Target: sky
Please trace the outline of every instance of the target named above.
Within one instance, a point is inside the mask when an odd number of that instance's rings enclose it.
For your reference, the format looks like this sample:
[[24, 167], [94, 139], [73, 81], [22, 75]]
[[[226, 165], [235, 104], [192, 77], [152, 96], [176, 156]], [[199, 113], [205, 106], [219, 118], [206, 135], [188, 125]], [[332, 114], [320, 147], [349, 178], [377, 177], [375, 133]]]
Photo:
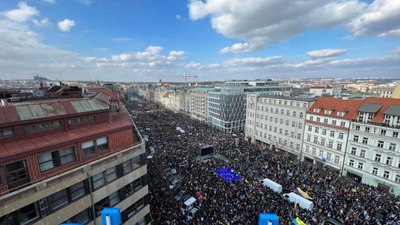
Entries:
[[255, 79], [342, 78], [400, 78], [400, 0], [331, 0], [327, 1], [315, 0], [133, 0], [28, 0], [24, 1], [0, 0], [0, 79], [30, 79], [36, 74], [57, 80], [116, 81], [184, 81], [185, 73], [189, 82], [209, 80]]

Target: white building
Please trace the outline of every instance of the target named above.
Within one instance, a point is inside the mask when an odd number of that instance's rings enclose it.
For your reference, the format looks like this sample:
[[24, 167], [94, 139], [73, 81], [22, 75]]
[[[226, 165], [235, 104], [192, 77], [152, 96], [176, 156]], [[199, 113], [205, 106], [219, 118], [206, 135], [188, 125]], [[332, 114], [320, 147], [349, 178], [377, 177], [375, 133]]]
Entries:
[[349, 176], [360, 178], [361, 182], [377, 187], [381, 187], [396, 195], [400, 195], [400, 139], [399, 135], [400, 131], [400, 99], [380, 98], [367, 98], [363, 101], [363, 105], [358, 110], [351, 125], [344, 172]]
[[308, 108], [314, 103], [315, 99], [313, 98], [306, 99], [302, 98], [296, 98], [281, 96], [272, 96], [257, 94], [247, 94], [246, 120], [245, 135], [247, 139], [254, 143], [265, 143], [273, 149], [278, 148], [300, 157], [304, 131], [305, 117]]
[[190, 113], [191, 117], [198, 120], [207, 122], [208, 120], [208, 93], [214, 89], [212, 88], [203, 88], [197, 87], [199, 88], [195, 88], [190, 91]]
[[307, 112], [304, 139], [302, 160], [306, 160], [315, 164], [319, 167], [327, 166], [339, 172], [343, 171], [343, 166], [348, 137], [349, 133], [350, 123], [356, 113], [356, 111], [362, 103], [362, 100], [337, 98], [331, 97], [320, 97]]

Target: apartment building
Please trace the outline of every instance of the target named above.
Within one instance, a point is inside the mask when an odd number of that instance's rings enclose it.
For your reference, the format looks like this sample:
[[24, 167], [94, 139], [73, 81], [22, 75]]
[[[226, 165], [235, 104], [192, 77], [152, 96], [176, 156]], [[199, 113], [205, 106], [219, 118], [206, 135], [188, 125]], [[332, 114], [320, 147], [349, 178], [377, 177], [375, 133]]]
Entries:
[[123, 224], [150, 224], [151, 220], [149, 204], [147, 171], [144, 142], [129, 115], [114, 93], [106, 89], [88, 97], [70, 97], [62, 94], [60, 98], [40, 99], [32, 101], [9, 103], [0, 107], [0, 224], [20, 225], [37, 224], [60, 224], [64, 222], [71, 222], [92, 225], [101, 224], [100, 213], [104, 207], [115, 207], [121, 210]]
[[211, 125], [221, 130], [229, 132], [235, 132], [244, 131], [246, 123], [246, 95], [252, 93], [262, 93], [266, 95], [289, 95], [291, 87], [289, 86], [280, 85], [279, 82], [258, 80], [256, 81], [232, 81], [226, 82], [219, 87], [216, 87], [214, 91], [209, 91], [208, 115]]
[[264, 143], [272, 149], [277, 148], [288, 152], [299, 157], [301, 153], [306, 113], [309, 108], [313, 105], [315, 98], [300, 98], [280, 96], [273, 96], [254, 93], [254, 94], [247, 94], [246, 120], [245, 137], [253, 143]]
[[345, 155], [351, 120], [357, 115], [357, 109], [362, 105], [362, 100], [352, 99], [346, 99], [330, 97], [319, 97], [307, 112], [305, 124], [305, 128], [303, 149], [303, 153], [301, 159], [315, 164], [320, 167], [327, 166], [341, 173], [343, 169]]
[[190, 109], [189, 111], [192, 118], [202, 121], [207, 122], [208, 120], [208, 94], [209, 92], [215, 90], [212, 88], [206, 88], [198, 87], [191, 90], [190, 91]]
[[349, 176], [356, 177], [362, 182], [376, 187], [380, 187], [385, 189], [396, 195], [400, 195], [400, 139], [399, 135], [400, 131], [400, 99], [380, 98], [366, 98], [361, 106], [357, 109], [357, 113], [354, 118], [351, 124], [344, 173]]

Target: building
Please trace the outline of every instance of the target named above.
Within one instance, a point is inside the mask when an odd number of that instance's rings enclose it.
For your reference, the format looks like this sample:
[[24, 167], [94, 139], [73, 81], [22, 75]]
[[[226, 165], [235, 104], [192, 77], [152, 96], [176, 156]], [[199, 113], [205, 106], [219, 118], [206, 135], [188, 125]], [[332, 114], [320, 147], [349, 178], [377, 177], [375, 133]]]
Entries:
[[114, 96], [110, 96], [101, 91], [87, 97], [70, 97], [43, 99], [14, 103], [9, 103], [0, 107], [0, 224], [26, 225], [31, 224], [60, 224], [64, 222], [73, 222], [91, 225], [101, 224], [100, 212], [105, 207], [118, 207], [122, 213], [122, 220], [124, 224], [151, 224], [149, 204], [147, 169], [145, 158], [145, 144], [129, 115], [122, 104], [114, 100]]
[[219, 87], [216, 87], [214, 91], [210, 91], [208, 95], [208, 119], [212, 126], [224, 131], [231, 132], [237, 132], [244, 131], [246, 115], [246, 95], [250, 93], [262, 93], [266, 95], [289, 95], [291, 87], [280, 85], [279, 82], [271, 81], [255, 80], [257, 81], [232, 81], [226, 82]]
[[212, 88], [206, 88], [198, 87], [191, 90], [190, 91], [190, 114], [192, 118], [202, 121], [207, 122], [208, 120], [208, 94], [209, 92], [215, 90]]
[[368, 89], [368, 92], [374, 94], [378, 94], [383, 98], [392, 98], [392, 95], [395, 89], [395, 86], [393, 85], [381, 85], [377, 86], [371, 87]]
[[300, 157], [302, 145], [306, 112], [311, 107], [315, 100], [314, 98], [300, 98], [280, 96], [276, 96], [257, 94], [248, 94], [247, 99], [246, 120], [245, 137], [250, 141], [254, 143], [264, 143], [272, 149], [278, 148]]
[[344, 174], [348, 176], [356, 177], [362, 182], [376, 187], [380, 187], [385, 189], [396, 195], [400, 195], [400, 99], [382, 98], [366, 98], [356, 112], [351, 123], [349, 139], [346, 156]]
[[357, 115], [357, 109], [362, 105], [362, 100], [328, 97], [319, 97], [307, 112], [305, 126], [303, 152], [301, 160], [305, 160], [315, 164], [319, 167], [328, 166], [328, 167], [341, 173], [343, 169], [345, 155], [351, 120]]

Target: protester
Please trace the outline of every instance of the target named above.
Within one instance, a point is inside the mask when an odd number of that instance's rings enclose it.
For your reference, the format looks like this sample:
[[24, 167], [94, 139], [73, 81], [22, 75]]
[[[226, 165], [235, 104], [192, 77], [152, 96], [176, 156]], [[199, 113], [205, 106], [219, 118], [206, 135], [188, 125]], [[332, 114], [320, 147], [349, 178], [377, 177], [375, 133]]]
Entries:
[[[277, 152], [269, 150], [262, 144], [256, 145], [247, 143], [242, 133], [234, 135], [220, 131], [203, 122], [193, 120], [182, 114], [164, 110], [158, 110], [145, 113], [137, 113], [134, 120], [142, 135], [149, 137], [145, 147], [153, 157], [148, 162], [149, 185], [151, 197], [151, 211], [154, 224], [202, 224], [206, 225], [223, 224], [257, 224], [258, 214], [262, 212], [274, 212], [280, 217], [280, 224], [289, 224], [293, 218], [298, 217], [307, 224], [319, 224], [327, 218], [332, 218], [343, 224], [355, 225], [360, 224], [384, 224], [391, 225], [400, 224], [399, 198], [374, 187], [355, 182], [349, 178], [341, 177], [336, 173], [331, 171], [319, 170], [308, 162], [300, 162], [294, 157], [284, 152]], [[184, 190], [194, 196], [197, 191], [201, 191], [203, 198], [203, 203], [193, 219], [188, 222], [188, 214], [181, 211], [179, 202], [174, 198], [176, 193], [170, 191], [163, 178], [163, 171], [168, 168], [175, 168], [181, 180], [180, 190]], [[313, 198], [314, 208], [310, 211], [296, 207], [281, 195], [269, 189], [260, 188], [259, 180], [263, 178], [268, 178], [282, 185], [284, 193], [291, 192], [298, 187], [305, 191]], [[195, 158], [199, 156], [199, 150], [206, 145], [213, 145], [216, 153], [226, 157], [228, 162], [216, 159], [201, 163]], [[241, 180], [227, 183], [216, 174], [215, 170], [226, 167], [230, 168], [241, 177]], [[127, 108], [131, 111], [141, 111], [137, 104], [128, 104]], [[154, 107], [141, 102], [145, 111]], [[181, 127], [186, 133], [177, 132], [175, 127]], [[239, 138], [238, 144], [235, 138]]]

